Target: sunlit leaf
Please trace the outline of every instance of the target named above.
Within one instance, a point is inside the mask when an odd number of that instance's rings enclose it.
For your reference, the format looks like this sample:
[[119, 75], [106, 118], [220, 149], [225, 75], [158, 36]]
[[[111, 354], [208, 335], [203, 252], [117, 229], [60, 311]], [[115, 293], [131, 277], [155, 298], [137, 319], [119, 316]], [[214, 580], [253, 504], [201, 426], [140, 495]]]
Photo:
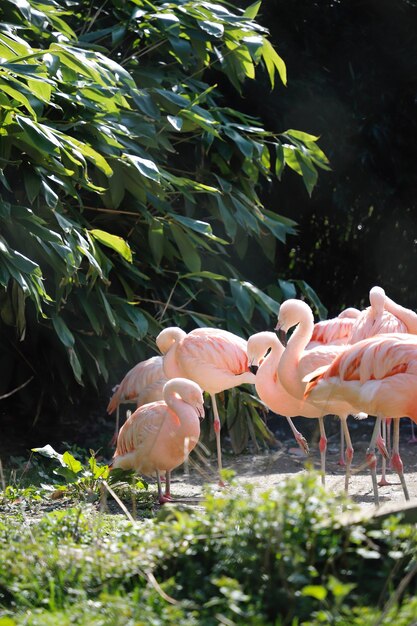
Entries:
[[132, 262], [132, 253], [131, 249], [129, 245], [124, 239], [120, 237], [99, 229], [92, 229], [88, 231], [95, 239], [104, 245], [114, 250], [119, 253], [122, 257], [130, 263]]

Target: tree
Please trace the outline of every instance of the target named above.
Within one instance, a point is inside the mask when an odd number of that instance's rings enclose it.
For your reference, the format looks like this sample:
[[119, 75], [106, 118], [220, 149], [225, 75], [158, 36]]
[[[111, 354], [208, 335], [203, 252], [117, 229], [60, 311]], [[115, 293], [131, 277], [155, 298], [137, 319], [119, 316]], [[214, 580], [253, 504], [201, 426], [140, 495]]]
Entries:
[[114, 0], [106, 4], [96, 1], [4, 1], [1, 6], [0, 55], [5, 61], [0, 68], [0, 185], [1, 199], [0, 276], [1, 354], [8, 371], [1, 384], [4, 392], [34, 376], [20, 396], [39, 412], [43, 403], [57, 406], [63, 398], [76, 402], [93, 389], [99, 390], [123, 358], [129, 365], [146, 356], [161, 326], [221, 325], [247, 336], [259, 322], [264, 326], [279, 305], [268, 293], [247, 281], [238, 267], [250, 243], [263, 256], [266, 267], [271, 266], [277, 242], [284, 242], [296, 223], [264, 207], [257, 194], [261, 181], [280, 175], [286, 164], [302, 176], [309, 193], [314, 188], [318, 168], [328, 169], [327, 159], [313, 136], [292, 129], [281, 135], [267, 131], [256, 118], [229, 106], [216, 84], [228, 79], [239, 96], [245, 81], [255, 80], [255, 67], [263, 65], [273, 88], [277, 73], [285, 84], [286, 66], [267, 38], [267, 30], [255, 22], [259, 3], [235, 12], [223, 5], [185, 0], [170, 3]]

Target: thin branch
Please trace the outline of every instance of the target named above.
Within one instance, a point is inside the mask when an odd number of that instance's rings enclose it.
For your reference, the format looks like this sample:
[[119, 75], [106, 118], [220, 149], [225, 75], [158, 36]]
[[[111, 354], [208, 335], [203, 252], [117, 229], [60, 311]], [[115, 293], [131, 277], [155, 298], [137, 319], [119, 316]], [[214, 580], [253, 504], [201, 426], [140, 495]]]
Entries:
[[33, 380], [34, 376], [31, 376], [28, 380], [18, 387], [7, 393], [0, 396], [0, 400], [5, 399], [9, 397], [15, 393], [22, 389], [27, 385]]

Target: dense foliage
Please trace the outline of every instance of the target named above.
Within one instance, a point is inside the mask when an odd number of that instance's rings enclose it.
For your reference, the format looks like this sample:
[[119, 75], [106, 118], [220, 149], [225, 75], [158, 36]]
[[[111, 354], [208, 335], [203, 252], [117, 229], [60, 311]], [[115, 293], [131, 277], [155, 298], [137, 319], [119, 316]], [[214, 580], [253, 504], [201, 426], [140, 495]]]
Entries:
[[216, 4], [186, 0], [168, 3], [137, 0], [102, 2], [86, 0], [5, 0], [0, 6], [0, 231], [0, 358], [3, 371], [0, 394], [30, 382], [19, 394], [20, 409], [33, 423], [52, 404], [76, 402], [85, 397], [79, 386], [99, 389], [103, 381], [118, 382], [121, 358], [130, 366], [153, 351], [153, 338], [163, 325], [219, 325], [247, 336], [258, 322], [263, 328], [276, 313], [280, 290], [260, 289], [242, 273], [250, 245], [251, 255], [262, 256], [264, 266], [273, 267], [276, 245], [294, 231], [295, 222], [263, 206], [257, 194], [261, 181], [280, 176], [286, 165], [301, 175], [310, 194], [317, 180], [317, 167], [328, 169], [327, 160], [313, 136], [292, 129], [280, 134], [269, 132], [252, 116], [231, 107], [222, 96], [222, 84], [230, 83], [238, 103], [244, 84], [255, 79], [256, 68], [261, 66], [272, 88], [278, 75], [286, 83], [286, 66], [269, 41], [266, 29], [255, 22], [259, 2], [243, 10]]
[[[119, 516], [100, 515], [92, 509], [76, 507], [65, 511], [57, 510], [29, 522], [33, 504], [23, 497], [8, 507], [9, 514], [0, 519], [0, 622], [2, 626], [69, 623], [100, 625], [145, 624], [178, 624], [210, 626], [216, 624], [257, 626], [295, 624], [315, 626], [320, 624], [370, 626], [370, 624], [408, 626], [417, 617], [417, 604], [414, 597], [416, 565], [415, 555], [417, 536], [413, 525], [403, 525], [393, 518], [376, 523], [372, 520], [345, 525], [340, 516], [342, 502], [321, 489], [315, 476], [304, 475], [288, 481], [275, 491], [257, 494], [250, 489], [246, 493], [233, 484], [229, 494], [209, 495], [200, 510], [163, 508], [157, 518], [134, 523]], [[18, 506], [21, 514], [10, 515]]]

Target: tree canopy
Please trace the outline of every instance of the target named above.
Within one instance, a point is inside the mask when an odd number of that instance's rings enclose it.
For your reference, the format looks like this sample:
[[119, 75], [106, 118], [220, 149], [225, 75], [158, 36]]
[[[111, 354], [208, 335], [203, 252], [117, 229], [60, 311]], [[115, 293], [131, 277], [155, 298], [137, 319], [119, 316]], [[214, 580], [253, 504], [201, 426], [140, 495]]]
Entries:
[[231, 105], [221, 90], [225, 82], [233, 86], [235, 103], [240, 101], [246, 82], [254, 81], [259, 67], [273, 89], [277, 78], [286, 84], [286, 65], [270, 42], [267, 29], [256, 22], [259, 1], [243, 10], [220, 4], [183, 0], [170, 3], [116, 0], [106, 3], [83, 0], [5, 0], [0, 6], [0, 222], [0, 345], [4, 375], [0, 386], [3, 393], [30, 380], [19, 396], [37, 413], [51, 401], [57, 405], [63, 397], [75, 402], [81, 397], [80, 384], [87, 392], [113, 377], [121, 358], [129, 365], [149, 354], [155, 334], [165, 325], [220, 325], [245, 336], [277, 314], [280, 291], [276, 284], [258, 286], [247, 280], [242, 268], [248, 261], [247, 251], [262, 257], [266, 275], [273, 270], [276, 246], [295, 231], [295, 222], [264, 206], [258, 196], [261, 183], [280, 176], [287, 165], [300, 175], [310, 194], [317, 180], [317, 168], [328, 169], [328, 160], [317, 144], [317, 137], [297, 130], [271, 132], [256, 118]]

